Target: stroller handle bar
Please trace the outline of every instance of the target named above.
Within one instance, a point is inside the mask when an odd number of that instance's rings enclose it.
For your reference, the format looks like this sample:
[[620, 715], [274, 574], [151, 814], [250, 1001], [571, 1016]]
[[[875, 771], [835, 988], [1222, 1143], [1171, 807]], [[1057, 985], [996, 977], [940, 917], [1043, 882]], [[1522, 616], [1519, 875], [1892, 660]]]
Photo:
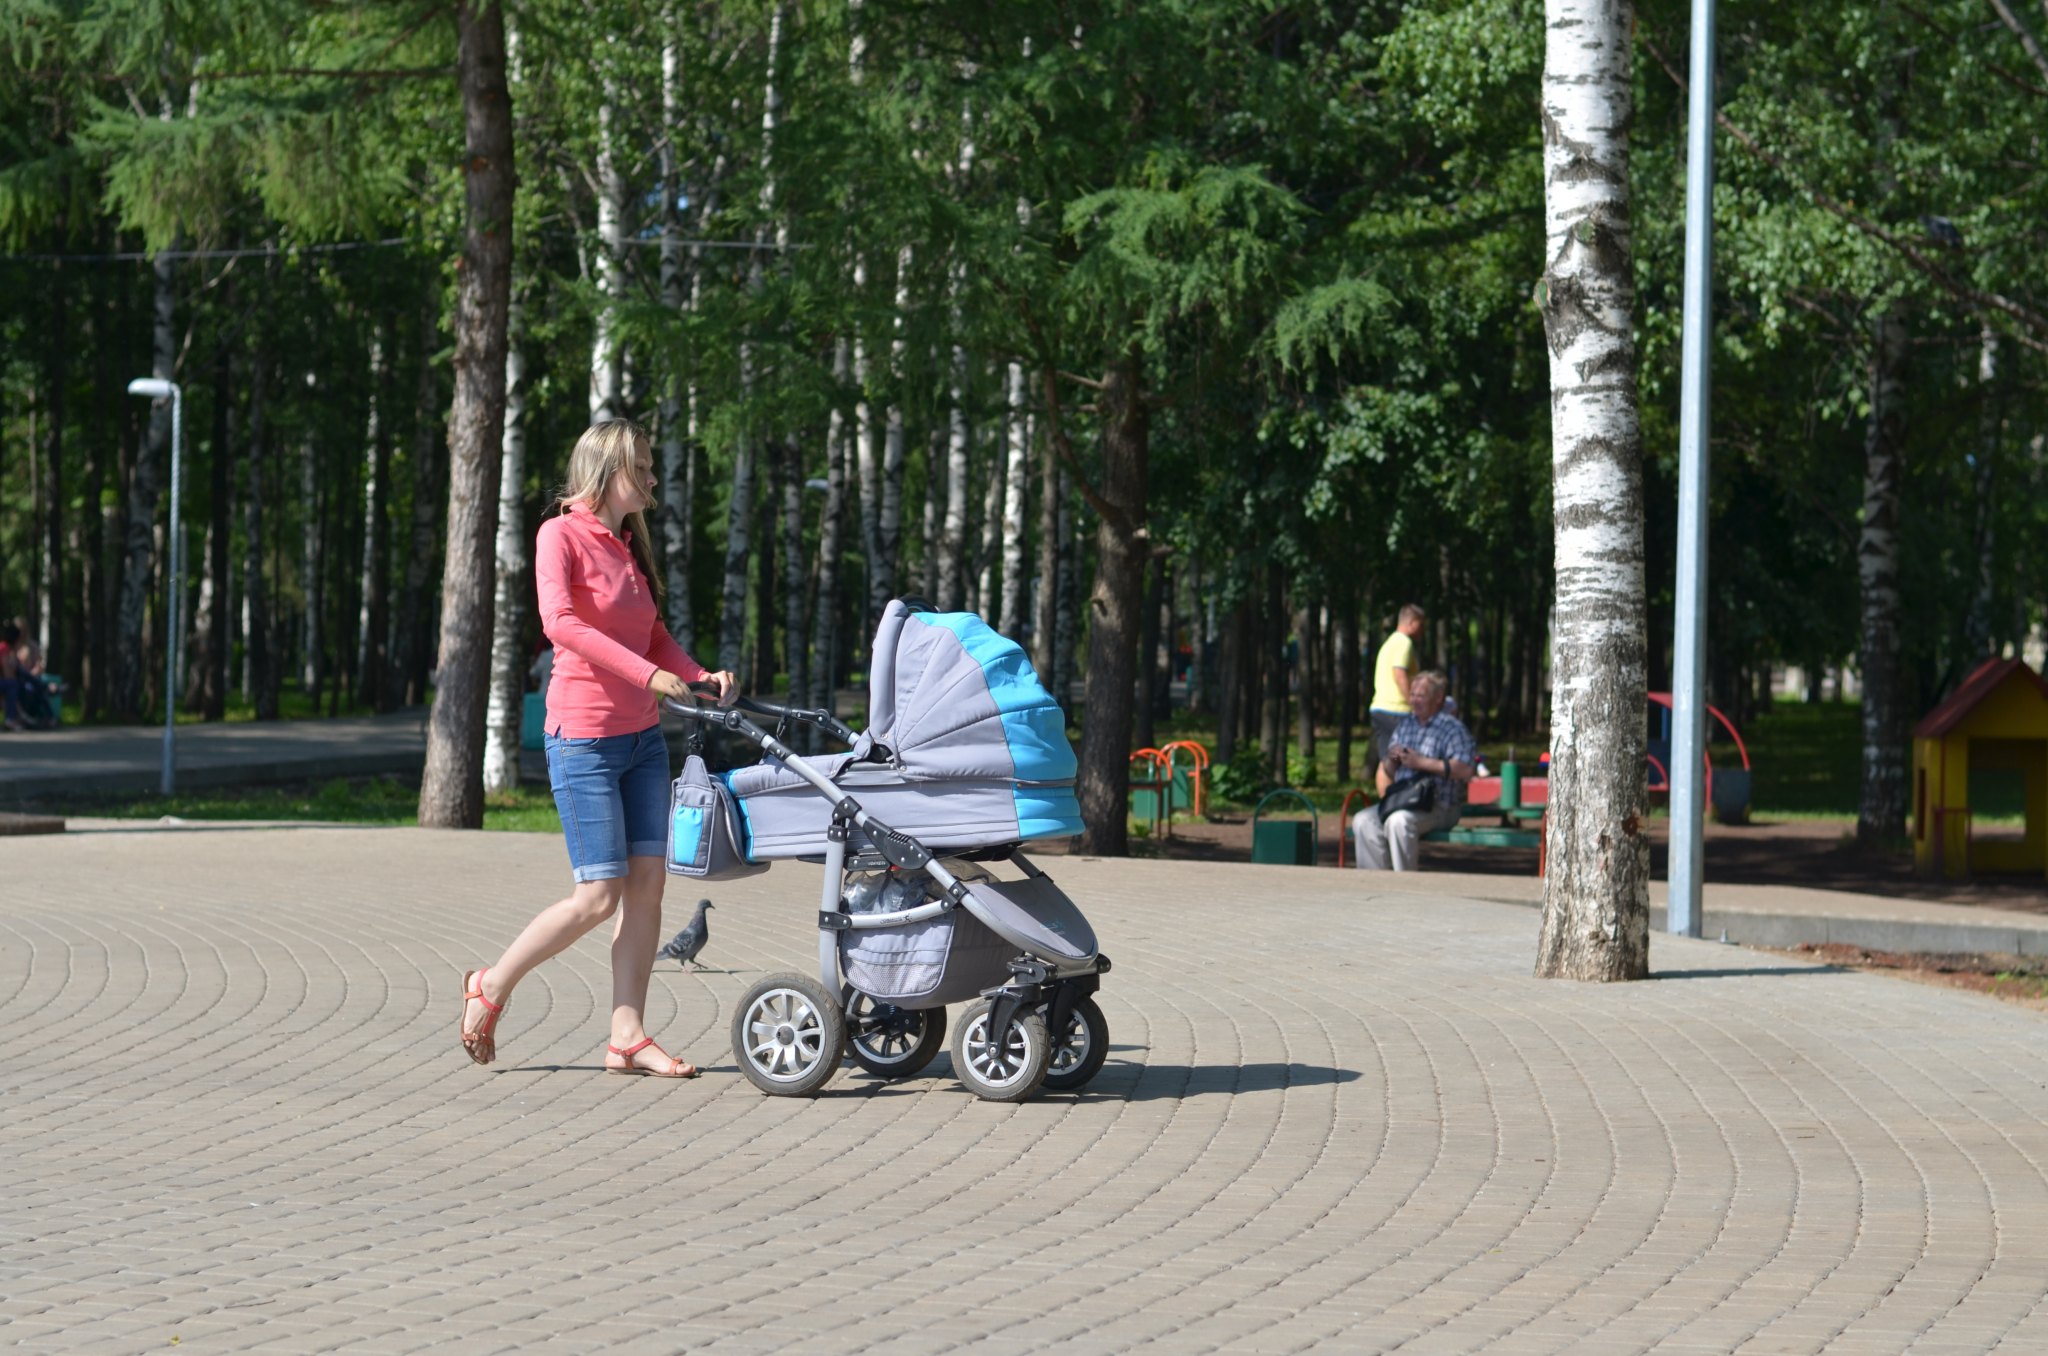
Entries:
[[[827, 710], [782, 705], [742, 696], [735, 699], [733, 707], [748, 713], [766, 716], [779, 722], [790, 721], [817, 726], [850, 747], [859, 736]], [[687, 685], [694, 694], [716, 698], [717, 687], [711, 683], [693, 682]], [[682, 709], [671, 704], [671, 709]]]
[[660, 705], [674, 714], [747, 737], [833, 803], [836, 817], [860, 828], [891, 866], [905, 870], [924, 869], [938, 885], [946, 898], [901, 913], [861, 915], [853, 926], [864, 928], [891, 926], [926, 919], [965, 902], [967, 887], [916, 840], [887, 826], [800, 757], [777, 737], [746, 719], [744, 712], [751, 707], [771, 715], [776, 709], [744, 699], [727, 708], [694, 706], [665, 698]]

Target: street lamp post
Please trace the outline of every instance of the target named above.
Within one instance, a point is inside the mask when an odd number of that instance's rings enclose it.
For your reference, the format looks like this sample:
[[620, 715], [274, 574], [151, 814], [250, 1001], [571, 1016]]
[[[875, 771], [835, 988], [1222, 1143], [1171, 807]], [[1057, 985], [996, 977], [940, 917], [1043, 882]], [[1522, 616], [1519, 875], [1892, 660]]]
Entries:
[[1674, 935], [1702, 936], [1705, 790], [1705, 678], [1708, 479], [1711, 330], [1715, 0], [1692, 0], [1682, 344], [1679, 489], [1674, 632], [1674, 727], [1669, 770], [1670, 800], [1667, 930]]
[[155, 378], [139, 378], [129, 382], [128, 394], [156, 400], [170, 398], [172, 405], [169, 529], [169, 600], [167, 612], [164, 735], [162, 752], [161, 793], [168, 797], [176, 791], [175, 716], [183, 579], [183, 546], [181, 528], [181, 476], [182, 390], [176, 382]]

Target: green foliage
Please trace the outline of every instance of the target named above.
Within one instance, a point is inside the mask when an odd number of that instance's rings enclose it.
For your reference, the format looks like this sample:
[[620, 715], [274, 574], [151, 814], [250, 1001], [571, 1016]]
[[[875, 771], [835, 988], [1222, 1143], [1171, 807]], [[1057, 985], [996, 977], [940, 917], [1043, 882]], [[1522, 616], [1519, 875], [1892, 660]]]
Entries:
[[1215, 765], [1210, 772], [1210, 788], [1216, 797], [1224, 801], [1240, 804], [1251, 804], [1274, 786], [1267, 761], [1255, 744], [1241, 745], [1231, 762]]

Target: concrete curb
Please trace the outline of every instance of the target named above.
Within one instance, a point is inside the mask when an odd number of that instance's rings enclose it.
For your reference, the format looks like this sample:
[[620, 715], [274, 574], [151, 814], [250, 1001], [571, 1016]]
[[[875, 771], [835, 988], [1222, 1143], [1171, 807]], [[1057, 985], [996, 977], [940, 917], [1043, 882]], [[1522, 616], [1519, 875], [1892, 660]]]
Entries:
[[[2048, 916], [1998, 909], [1795, 887], [1709, 885], [1706, 890], [1702, 935], [1705, 940], [1784, 948], [1838, 944], [1896, 953], [1994, 953], [2048, 956]], [[1448, 893], [1531, 909], [1541, 908], [1541, 881], [1462, 875], [1447, 881]], [[1665, 883], [1653, 882], [1650, 930], [1663, 935], [1666, 926]]]

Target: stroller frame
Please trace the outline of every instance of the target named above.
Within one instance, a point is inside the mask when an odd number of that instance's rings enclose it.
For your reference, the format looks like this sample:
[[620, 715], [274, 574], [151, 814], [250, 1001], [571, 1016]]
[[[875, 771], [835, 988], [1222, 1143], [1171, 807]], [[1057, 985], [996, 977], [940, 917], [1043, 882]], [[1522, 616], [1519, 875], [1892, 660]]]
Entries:
[[[780, 736], [792, 722], [815, 726], [850, 746], [860, 737], [827, 711], [788, 707], [744, 697], [725, 708], [663, 700], [662, 708], [689, 721], [747, 738], [833, 803], [822, 856], [800, 858], [824, 865], [820, 900], [817, 985], [792, 972], [758, 981], [734, 1015], [734, 1060], [756, 1085], [772, 1095], [808, 1095], [821, 1089], [839, 1068], [833, 1052], [843, 1047], [864, 1067], [885, 1077], [907, 1077], [921, 1069], [938, 1050], [931, 1024], [944, 1034], [944, 1009], [907, 1010], [866, 1000], [841, 974], [839, 933], [911, 925], [963, 907], [1022, 953], [1008, 962], [1009, 981], [984, 990], [954, 1037], [954, 1073], [983, 1100], [1023, 1101], [1044, 1086], [1077, 1091], [1100, 1069], [1107, 1051], [1107, 1027], [1092, 999], [1112, 962], [1096, 949], [1084, 958], [1057, 955], [1014, 916], [997, 913], [919, 840], [884, 823], [789, 747]], [[928, 875], [940, 898], [891, 913], [853, 913], [844, 892], [847, 871], [886, 868]], [[815, 1020], [815, 1058], [795, 1076], [780, 1077], [753, 1056], [762, 1024], [754, 1019], [763, 994], [782, 1003], [768, 1007], [777, 1034], [795, 1032], [794, 1021]], [[894, 1038], [921, 1021], [916, 1049], [904, 1062], [887, 1064], [863, 1057], [862, 1036], [878, 1032]], [[1013, 843], [965, 854], [976, 860], [1006, 860], [1050, 891], [1052, 881]], [[747, 718], [751, 713], [775, 721], [773, 733]], [[867, 851], [852, 849], [855, 830], [866, 839]], [[803, 1054], [801, 1039], [780, 1043]], [[691, 690], [709, 695], [711, 685], [699, 683]], [[871, 1010], [854, 1015], [865, 1000]]]

